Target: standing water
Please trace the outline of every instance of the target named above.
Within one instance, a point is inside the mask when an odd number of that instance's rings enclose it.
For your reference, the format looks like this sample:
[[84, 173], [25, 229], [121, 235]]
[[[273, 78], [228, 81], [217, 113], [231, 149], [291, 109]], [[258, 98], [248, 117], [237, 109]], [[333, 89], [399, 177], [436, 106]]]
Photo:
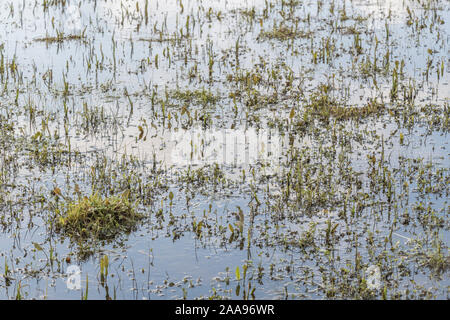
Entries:
[[307, 1], [285, 0], [29, 0], [0, 1], [0, 299], [445, 299], [449, 299], [450, 233], [449, 178], [450, 30], [450, 3], [445, 0], [399, 1], [357, 0]]

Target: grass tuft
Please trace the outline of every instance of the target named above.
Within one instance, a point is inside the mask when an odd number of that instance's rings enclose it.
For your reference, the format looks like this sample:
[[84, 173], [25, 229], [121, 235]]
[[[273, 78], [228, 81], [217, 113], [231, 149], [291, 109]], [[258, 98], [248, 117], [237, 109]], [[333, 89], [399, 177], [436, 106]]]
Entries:
[[316, 94], [312, 96], [311, 103], [307, 107], [308, 111], [313, 115], [319, 117], [320, 119], [328, 121], [331, 116], [337, 120], [363, 119], [373, 115], [377, 115], [381, 113], [385, 110], [385, 105], [374, 100], [372, 100], [362, 107], [342, 106], [336, 101], [326, 94]]
[[268, 31], [262, 31], [258, 37], [258, 38], [263, 39], [274, 39], [282, 41], [291, 39], [300, 38], [309, 38], [312, 36], [312, 32], [308, 31], [302, 31], [287, 27], [282, 25], [278, 26], [275, 25], [272, 30]]
[[129, 201], [126, 195], [103, 198], [96, 193], [90, 196], [82, 198], [77, 202], [69, 202], [67, 212], [56, 220], [56, 231], [67, 235], [71, 238], [79, 240], [86, 240], [90, 239], [101, 240], [106, 240], [111, 239], [123, 232], [128, 233], [134, 230], [137, 224], [144, 216], [136, 212], [133, 206]]

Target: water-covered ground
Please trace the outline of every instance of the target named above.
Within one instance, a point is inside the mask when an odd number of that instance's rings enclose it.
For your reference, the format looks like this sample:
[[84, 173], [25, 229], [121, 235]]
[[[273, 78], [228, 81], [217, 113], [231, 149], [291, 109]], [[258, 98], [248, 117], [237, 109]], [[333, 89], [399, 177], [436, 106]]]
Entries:
[[[449, 299], [449, 198], [450, 4], [447, 0], [329, 0], [243, 0], [28, 0], [0, 1], [0, 299], [198, 299]], [[107, 241], [76, 241], [54, 228], [66, 205], [96, 193], [104, 198], [126, 194], [138, 212], [146, 215], [134, 231], [120, 233]]]

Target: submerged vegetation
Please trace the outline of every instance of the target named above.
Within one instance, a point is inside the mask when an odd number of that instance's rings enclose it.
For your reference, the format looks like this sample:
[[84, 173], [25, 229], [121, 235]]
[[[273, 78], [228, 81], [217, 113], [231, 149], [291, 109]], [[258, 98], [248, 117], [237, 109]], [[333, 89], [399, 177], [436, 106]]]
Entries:
[[36, 41], [44, 42], [49, 43], [61, 43], [65, 41], [76, 40], [84, 40], [85, 38], [84, 31], [80, 34], [71, 34], [67, 35], [62, 32], [57, 32], [57, 36], [47, 36], [43, 38], [37, 38]]
[[334, 118], [338, 120], [344, 120], [355, 119], [357, 120], [367, 118], [365, 117], [380, 115], [385, 109], [385, 105], [379, 102], [372, 100], [363, 106], [348, 106], [348, 107], [339, 105], [339, 102], [335, 101], [329, 96], [326, 94], [315, 94], [317, 95], [312, 95], [310, 104], [306, 106], [306, 111], [313, 115], [328, 122], [330, 118]]
[[[449, 207], [450, 164], [448, 155], [450, 62], [448, 58], [450, 2], [441, 0], [402, 1], [306, 0], [202, 1], [196, 0], [40, 0], [0, 2], [0, 237], [0, 299], [80, 299], [122, 299], [448, 299], [450, 294]], [[81, 269], [81, 290], [72, 290], [66, 285], [74, 266]]]
[[290, 28], [286, 26], [282, 25], [277, 26], [275, 25], [272, 30], [268, 31], [263, 31], [259, 36], [259, 38], [275, 39], [281, 40], [285, 40], [297, 38], [309, 38], [313, 36], [313, 32], [308, 32], [300, 31], [296, 29]]

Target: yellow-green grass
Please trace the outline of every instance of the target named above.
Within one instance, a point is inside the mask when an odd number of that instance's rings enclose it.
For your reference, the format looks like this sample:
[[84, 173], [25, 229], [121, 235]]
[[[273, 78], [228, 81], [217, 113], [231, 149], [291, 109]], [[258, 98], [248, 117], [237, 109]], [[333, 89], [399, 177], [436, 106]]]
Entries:
[[122, 233], [128, 233], [132, 231], [136, 228], [138, 222], [143, 218], [142, 214], [136, 212], [134, 207], [126, 195], [108, 197], [103, 199], [97, 192], [88, 197], [84, 197], [76, 202], [69, 202], [65, 213], [59, 216], [56, 222], [56, 231], [75, 239], [80, 240], [106, 240], [111, 239]]

